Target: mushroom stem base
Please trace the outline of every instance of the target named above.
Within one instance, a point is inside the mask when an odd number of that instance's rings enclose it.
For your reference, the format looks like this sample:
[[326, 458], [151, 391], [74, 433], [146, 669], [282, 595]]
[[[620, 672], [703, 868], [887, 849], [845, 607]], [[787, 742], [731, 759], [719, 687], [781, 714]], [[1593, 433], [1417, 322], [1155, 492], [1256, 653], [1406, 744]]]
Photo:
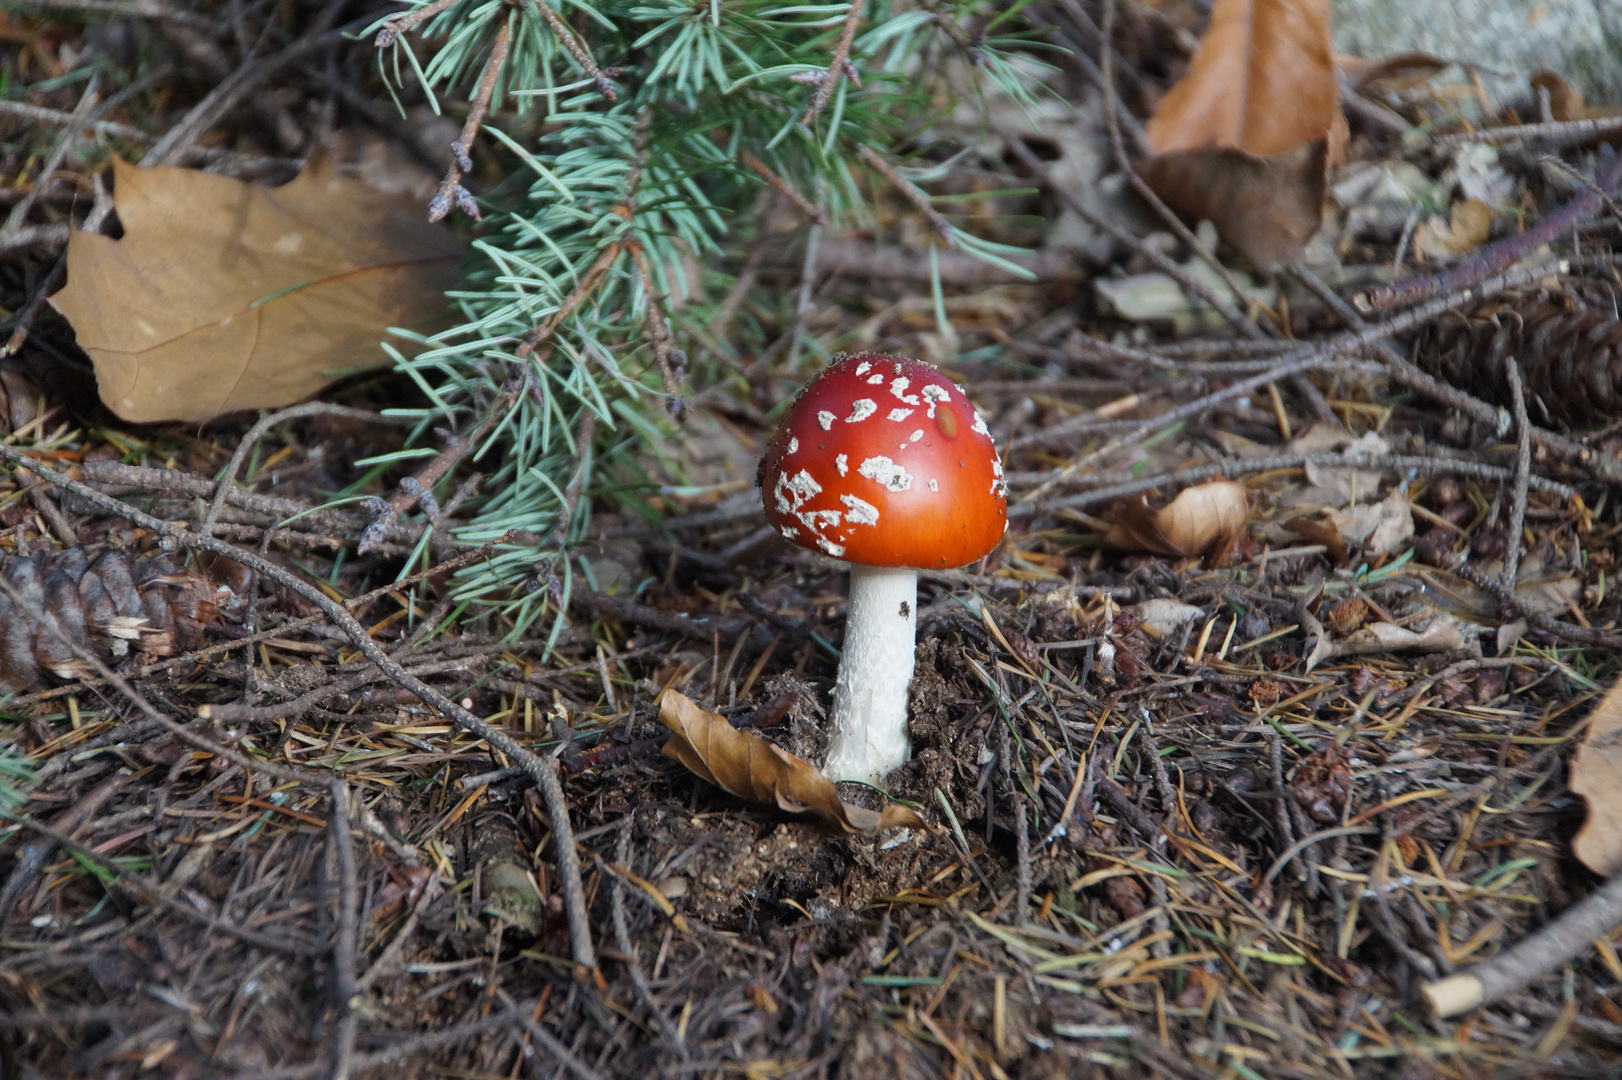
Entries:
[[916, 627], [916, 573], [914, 569], [852, 566], [845, 638], [832, 702], [835, 732], [823, 772], [833, 780], [853, 780], [878, 784], [886, 773], [904, 763], [911, 754], [907, 733], [908, 689], [914, 666]]

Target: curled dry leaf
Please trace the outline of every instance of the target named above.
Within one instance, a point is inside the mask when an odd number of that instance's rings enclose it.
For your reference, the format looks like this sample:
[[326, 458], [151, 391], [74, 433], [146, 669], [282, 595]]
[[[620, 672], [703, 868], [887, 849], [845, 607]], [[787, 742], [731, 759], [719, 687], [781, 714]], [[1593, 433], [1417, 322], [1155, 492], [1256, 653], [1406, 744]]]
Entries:
[[1164, 638], [1177, 631], [1183, 626], [1204, 615], [1203, 609], [1168, 598], [1162, 597], [1149, 600], [1127, 609], [1139, 620], [1140, 628], [1151, 638]]
[[1350, 561], [1344, 537], [1333, 520], [1317, 519], [1301, 517], [1286, 521], [1283, 527], [1301, 537], [1309, 544], [1319, 544], [1325, 547], [1326, 553], [1336, 566], [1344, 566]]
[[80, 231], [72, 233], [67, 254], [68, 284], [51, 299], [94, 362], [101, 398], [120, 418], [135, 422], [178, 420], [202, 422], [235, 410], [282, 406], [310, 395], [341, 374], [388, 362], [378, 345], [390, 326], [413, 326], [444, 308], [443, 291], [455, 284], [463, 245], [450, 230], [426, 223], [413, 199], [385, 195], [338, 174], [325, 156], [317, 155], [291, 183], [272, 190], [224, 177], [171, 167], [142, 168], [115, 158], [115, 205], [125, 232], [120, 240]]
[[705, 710], [680, 693], [668, 689], [660, 698], [660, 720], [673, 732], [662, 752], [702, 778], [747, 801], [777, 807], [791, 813], [813, 812], [850, 832], [869, 833], [895, 827], [926, 827], [921, 817], [905, 806], [890, 803], [881, 813], [840, 801], [834, 783], [808, 762], [772, 744], [755, 733], [738, 730], [719, 714]]
[[1456, 619], [1444, 613], [1437, 613], [1423, 631], [1416, 632], [1389, 622], [1377, 622], [1369, 624], [1334, 644], [1329, 655], [1335, 657], [1392, 651], [1443, 652], [1465, 649], [1467, 645]]
[[1446, 222], [1437, 215], [1419, 225], [1414, 234], [1413, 247], [1416, 257], [1427, 262], [1440, 262], [1472, 250], [1484, 243], [1490, 236], [1492, 221], [1492, 210], [1481, 199], [1471, 198], [1454, 204]]
[[1295, 257], [1320, 224], [1327, 169], [1341, 160], [1347, 136], [1330, 42], [1328, 0], [1216, 0], [1210, 26], [1193, 57], [1188, 74], [1168, 92], [1145, 127], [1155, 157], [1139, 165], [1143, 178], [1168, 205], [1186, 218], [1211, 220], [1225, 240], [1261, 270]]
[[1335, 511], [1330, 519], [1340, 536], [1348, 543], [1360, 545], [1364, 555], [1371, 558], [1392, 553], [1407, 543], [1415, 534], [1411, 507], [1405, 485], [1398, 485], [1379, 503], [1360, 503]]
[[1104, 538], [1104, 545], [1117, 550], [1145, 552], [1172, 557], [1206, 555], [1213, 565], [1222, 565], [1248, 525], [1249, 510], [1244, 489], [1240, 484], [1229, 481], [1213, 481], [1181, 491], [1170, 504], [1158, 510], [1151, 509], [1141, 497], [1126, 503], [1117, 513], [1115, 522]]
[[1573, 840], [1574, 853], [1583, 864], [1602, 876], [1608, 877], [1622, 870], [1622, 681], [1618, 681], [1603, 697], [1592, 713], [1584, 740], [1571, 763], [1570, 789], [1583, 796], [1588, 805], [1588, 816]]

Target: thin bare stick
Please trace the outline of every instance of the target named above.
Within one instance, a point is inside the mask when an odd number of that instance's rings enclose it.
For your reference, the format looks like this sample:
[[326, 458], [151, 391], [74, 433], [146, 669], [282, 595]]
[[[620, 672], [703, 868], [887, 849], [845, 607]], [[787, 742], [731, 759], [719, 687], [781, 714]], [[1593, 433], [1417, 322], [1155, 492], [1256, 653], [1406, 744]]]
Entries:
[[341, 41], [351, 27], [328, 29], [331, 18], [335, 17], [342, 5], [328, 4], [309, 33], [274, 55], [242, 65], [218, 84], [149, 150], [139, 163], [144, 166], [177, 164], [196, 141], [218, 120], [272, 75], [316, 49]]
[[1507, 528], [1507, 547], [1501, 580], [1505, 588], [1513, 590], [1516, 586], [1527, 501], [1531, 453], [1531, 425], [1528, 415], [1520, 367], [1513, 357], [1505, 356], [1505, 373], [1511, 395], [1517, 430], [1517, 453], [1513, 485], [1511, 492], [1511, 512]]
[[[0, 102], [0, 114], [10, 114], [39, 124], [67, 125], [73, 121], [75, 113], [32, 105], [22, 102], [6, 100]], [[116, 122], [103, 120], [92, 120], [85, 123], [84, 127], [99, 134], [144, 143], [153, 142], [153, 136], [137, 128]]]
[[97, 94], [100, 83], [100, 74], [91, 77], [66, 125], [56, 148], [36, 177], [27, 193], [13, 206], [0, 233], [0, 237], [9, 237], [20, 228], [39, 196], [47, 190], [54, 175], [71, 148], [80, 130], [95, 110]]
[[222, 541], [192, 533], [178, 524], [153, 517], [41, 464], [15, 448], [0, 444], [0, 456], [37, 474], [65, 490], [74, 492], [106, 511], [136, 523], [180, 545], [224, 556], [298, 593], [321, 610], [379, 670], [460, 727], [511, 758], [539, 788], [548, 806], [564, 889], [574, 961], [583, 973], [595, 971], [596, 963], [578, 858], [566, 800], [554, 759], [536, 755], [502, 729], [493, 726], [431, 686], [408, 673], [385, 652], [342, 605], [285, 568]]
[[236, 477], [249, 452], [264, 434], [279, 423], [314, 415], [330, 415], [379, 423], [390, 422], [374, 412], [321, 402], [309, 402], [275, 412], [255, 423], [243, 437], [218, 482], [218, 486], [200, 528], [201, 535], [212, 536], [215, 524], [226, 503], [229, 493], [234, 490]]
[[458, 0], [433, 0], [435, 1], [415, 11], [392, 16], [385, 20], [374, 41], [374, 46], [380, 49], [392, 46], [398, 38], [428, 19], [452, 6]]
[[471, 153], [474, 141], [489, 110], [497, 80], [509, 50], [511, 23], [504, 19], [499, 28], [488, 60], [476, 89], [471, 109], [457, 141], [452, 144], [453, 160], [435, 195], [429, 202], [428, 218], [432, 223], [444, 219], [454, 206], [478, 222], [482, 216], [472, 195], [460, 182], [464, 174], [472, 170]]
[[[301, 618], [227, 643], [196, 650], [139, 668], [127, 674], [134, 678], [141, 678], [179, 666], [195, 664], [204, 659], [274, 638], [283, 637], [299, 630], [318, 625], [325, 620], [325, 614]], [[406, 578], [400, 579], [344, 602], [344, 606], [351, 611], [359, 611], [376, 600], [438, 575], [447, 575], [455, 570], [487, 558], [513, 535], [508, 533], [487, 544]], [[84, 678], [71, 684], [34, 694], [9, 699], [8, 708], [18, 709], [104, 685], [101, 679]]]
[[359, 888], [349, 818], [349, 785], [340, 778], [331, 783], [332, 809], [328, 824], [328, 839], [338, 865], [338, 911], [333, 943], [335, 993], [339, 1014], [334, 1037], [332, 1080], [348, 1080], [353, 1066], [354, 1046], [358, 1020], [356, 1009], [359, 993], [356, 980], [356, 956], [359, 949]]
[[835, 87], [847, 76], [855, 80], [854, 71], [848, 60], [850, 51], [866, 0], [852, 0], [844, 21], [829, 67], [818, 84], [816, 91], [801, 120], [802, 124], [809, 125], [828, 103]]
[[1442, 135], [1434, 139], [1433, 144], [1441, 149], [1468, 142], [1502, 142], [1520, 139], [1543, 139], [1563, 143], [1583, 141], [1622, 130], [1622, 117], [1604, 117], [1602, 118], [1530, 124]]
[[617, 100], [617, 94], [605, 71], [599, 68], [587, 50], [568, 26], [544, 0], [533, 0], [555, 35], [588, 76], [594, 81], [599, 92], [609, 102]]
[[745, 164], [775, 190], [781, 194], [817, 225], [825, 226], [829, 224], [826, 213], [814, 205], [790, 185], [783, 177], [773, 170], [751, 152], [746, 150], [740, 155]]
[[[613, 876], [611, 888], [611, 910], [616, 942], [624, 956], [623, 961], [637, 991], [661, 1036], [682, 1059], [687, 1059], [688, 1051], [682, 1034], [660, 1007], [639, 961], [635, 945], [630, 934], [624, 906], [624, 888], [623, 875], [600, 863], [600, 868]], [[627, 812], [622, 819], [616, 857], [619, 868], [629, 868], [631, 864], [631, 840], [635, 814]]]
[[1535, 610], [1517, 596], [1513, 590], [1505, 587], [1500, 579], [1484, 573], [1474, 566], [1463, 564], [1453, 568], [1452, 572], [1492, 594], [1502, 608], [1518, 618], [1524, 618], [1533, 626], [1567, 640], [1603, 649], [1622, 651], [1622, 637], [1602, 630], [1577, 625], [1554, 619]]
[[[1321, 453], [1276, 455], [1246, 459], [1222, 459], [1210, 464], [1128, 480], [1081, 494], [1040, 503], [1040, 509], [1046, 511], [1092, 505], [1168, 485], [1179, 487], [1219, 476], [1230, 477], [1302, 467], [1309, 464], [1316, 466], [1397, 471], [1416, 469], [1428, 474], [1455, 474], [1502, 482], [1514, 480], [1512, 470], [1499, 466], [1451, 458], [1397, 455], [1371, 457], [1349, 454]], [[1547, 478], [1532, 476], [1527, 479], [1531, 489], [1569, 499], [1576, 495], [1575, 489]], [[1023, 503], [1009, 508], [1010, 517], [1030, 512]]]
[[865, 144], [857, 143], [856, 148], [858, 156], [908, 199], [926, 218], [942, 241], [950, 247], [956, 247], [954, 227], [933, 206], [926, 195], [910, 182], [888, 161]]
[[1594, 941], [1607, 937], [1622, 921], [1622, 874], [1618, 874], [1555, 920], [1491, 959], [1456, 974], [1424, 985], [1421, 992], [1434, 1016], [1444, 1018], [1501, 1000], [1525, 987], [1528, 983], [1561, 967], [1588, 949]]

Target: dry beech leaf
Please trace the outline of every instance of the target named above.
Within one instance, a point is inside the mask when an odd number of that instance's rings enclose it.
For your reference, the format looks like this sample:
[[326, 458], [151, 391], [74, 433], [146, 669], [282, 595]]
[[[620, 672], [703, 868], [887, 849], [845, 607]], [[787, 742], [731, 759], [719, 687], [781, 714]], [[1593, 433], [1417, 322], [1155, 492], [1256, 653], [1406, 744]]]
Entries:
[[51, 299], [94, 362], [101, 399], [118, 416], [133, 423], [175, 420], [202, 422], [235, 410], [281, 406], [307, 397], [342, 373], [389, 362], [379, 345], [389, 326], [410, 326], [444, 308], [443, 292], [454, 285], [463, 245], [450, 230], [426, 223], [416, 200], [384, 194], [340, 175], [323, 155], [316, 155], [294, 181], [273, 190], [198, 171], [167, 167], [142, 168], [115, 158], [115, 205], [125, 233], [121, 240], [75, 231], [67, 249], [68, 285]]
[[1347, 136], [1330, 42], [1328, 0], [1216, 0], [1208, 29], [1193, 57], [1188, 73], [1166, 94], [1145, 128], [1154, 157], [1138, 166], [1143, 178], [1174, 211], [1187, 218], [1211, 220], [1226, 241], [1260, 269], [1270, 269], [1296, 256], [1320, 224], [1327, 169], [1342, 158]]
[[1622, 869], [1622, 679], [1605, 694], [1593, 711], [1585, 737], [1571, 764], [1570, 789], [1583, 796], [1588, 805], [1588, 816], [1573, 840], [1574, 853], [1582, 863], [1601, 876], [1608, 877]]
[[1167, 506], [1153, 511], [1142, 498], [1125, 503], [1104, 539], [1105, 546], [1117, 550], [1146, 552], [1171, 557], [1208, 556], [1213, 565], [1220, 565], [1243, 534], [1249, 522], [1249, 510], [1244, 487], [1231, 481], [1215, 481], [1182, 490]]
[[869, 833], [896, 827], [926, 828], [922, 818], [905, 806], [890, 803], [881, 813], [840, 801], [834, 783], [809, 763], [750, 732], [739, 730], [718, 714], [703, 709], [683, 695], [669, 689], [660, 698], [660, 719], [673, 733], [662, 751], [697, 775], [740, 798], [793, 813], [813, 812], [850, 832]]

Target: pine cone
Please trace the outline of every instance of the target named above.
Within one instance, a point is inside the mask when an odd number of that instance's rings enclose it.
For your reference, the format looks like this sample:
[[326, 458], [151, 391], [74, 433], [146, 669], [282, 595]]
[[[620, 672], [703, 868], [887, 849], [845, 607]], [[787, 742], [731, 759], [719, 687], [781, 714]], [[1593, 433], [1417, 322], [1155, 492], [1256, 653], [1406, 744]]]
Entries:
[[[166, 554], [133, 559], [121, 549], [108, 549], [92, 561], [83, 547], [25, 556], [0, 556], [0, 578], [35, 611], [50, 611], [64, 635], [110, 662], [127, 654], [133, 641], [139, 652], [159, 658], [201, 643], [203, 626], [218, 618], [213, 587], [204, 575], [178, 569]], [[91, 668], [52, 632], [40, 626], [5, 595], [0, 595], [0, 679], [15, 692], [44, 688], [46, 673], [65, 680], [87, 677]]]
[[1622, 414], [1622, 325], [1610, 303], [1590, 306], [1572, 291], [1554, 289], [1505, 293], [1480, 305], [1467, 316], [1445, 315], [1421, 338], [1417, 359], [1422, 368], [1449, 383], [1506, 406], [1511, 406], [1504, 357], [1513, 357], [1520, 366], [1528, 396], [1528, 411], [1534, 422], [1557, 421], [1572, 424], [1606, 422]]

